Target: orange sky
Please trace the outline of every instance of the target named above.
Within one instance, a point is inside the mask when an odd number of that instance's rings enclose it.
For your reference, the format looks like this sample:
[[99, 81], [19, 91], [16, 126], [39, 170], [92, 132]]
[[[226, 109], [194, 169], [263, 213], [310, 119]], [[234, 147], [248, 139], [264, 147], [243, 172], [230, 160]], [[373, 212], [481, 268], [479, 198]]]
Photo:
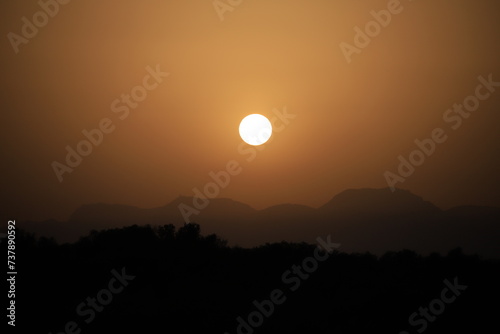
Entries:
[[[397, 172], [399, 154], [407, 157], [416, 148], [414, 140], [428, 138], [435, 127], [444, 129], [448, 137], [404, 183], [396, 184], [444, 208], [465, 204], [500, 206], [499, 183], [500, 86], [455, 131], [442, 119], [446, 110], [475, 92], [480, 75], [500, 81], [500, 9], [497, 1], [401, 0], [399, 13], [348, 62], [339, 45], [344, 42], [354, 45], [355, 25], [363, 29], [373, 18], [371, 11], [385, 10], [392, 1], [304, 0], [271, 1], [248, 0], [224, 13], [222, 22], [211, 0], [90, 1], [64, 3], [35, 36], [14, 47], [8, 36], [9, 32], [22, 36], [23, 16], [30, 21], [41, 8], [37, 1], [7, 2], [0, 3], [0, 30], [5, 34], [0, 47], [2, 58], [1, 96], [2, 100], [1, 131], [3, 166], [3, 217], [22, 219], [66, 218], [79, 205], [98, 202], [128, 204], [143, 207], [161, 206], [181, 195], [192, 196], [194, 187], [202, 188], [210, 179], [209, 172], [223, 170], [229, 161], [236, 160], [243, 168], [219, 194], [259, 208], [287, 202], [318, 206], [346, 188], [387, 187], [385, 171]], [[238, 134], [239, 121], [248, 114], [259, 113], [272, 118], [274, 108], [296, 116], [250, 161], [237, 151], [241, 141]], [[85, 138], [81, 131], [96, 129], [104, 118], [113, 129], [60, 183], [52, 167], [54, 161], [65, 164], [66, 146], [74, 148]], [[110, 104], [144, 83], [148, 68], [170, 73], [157, 81], [149, 77], [147, 96], [124, 118], [124, 112], [114, 112]]]

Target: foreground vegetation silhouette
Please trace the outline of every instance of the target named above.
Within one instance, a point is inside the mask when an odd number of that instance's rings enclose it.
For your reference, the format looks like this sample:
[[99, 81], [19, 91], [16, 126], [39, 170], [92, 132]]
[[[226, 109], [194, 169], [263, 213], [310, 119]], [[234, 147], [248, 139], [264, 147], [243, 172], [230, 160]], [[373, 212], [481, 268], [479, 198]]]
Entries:
[[[288, 283], [283, 281], [283, 274], [294, 265], [300, 265], [304, 259], [313, 255], [317, 245], [285, 242], [264, 245], [250, 249], [229, 246], [216, 235], [202, 236], [199, 225], [192, 223], [177, 229], [172, 224], [154, 227], [136, 225], [118, 229], [94, 231], [73, 244], [58, 244], [53, 240], [18, 230], [16, 242], [18, 270], [16, 293], [16, 327], [23, 332], [30, 330], [39, 333], [141, 333], [154, 332], [177, 333], [378, 333], [423, 332], [423, 326], [411, 326], [408, 321], [409, 316], [440, 296], [445, 280], [457, 279], [468, 288], [438, 316], [426, 324], [425, 333], [485, 332], [488, 327], [496, 328], [500, 275], [500, 262], [463, 254], [460, 249], [451, 250], [447, 255], [434, 254], [422, 256], [411, 251], [391, 252], [379, 257], [369, 254], [346, 254], [336, 250], [311, 273], [299, 281], [301, 286], [292, 292]], [[284, 302], [273, 306], [272, 314], [263, 317], [262, 323], [255, 327], [248, 324], [248, 316], [257, 309], [255, 304], [270, 299], [270, 293], [277, 288], [283, 292]], [[108, 289], [115, 274], [124, 272], [132, 278], [120, 291], [107, 296], [106, 303], [90, 311], [87, 298], [95, 298], [102, 289]], [[247, 323], [242, 328], [239, 316]], [[73, 321], [78, 327], [66, 326]], [[87, 308], [77, 309], [83, 302]], [[118, 290], [118, 283], [116, 279], [113, 286]]]

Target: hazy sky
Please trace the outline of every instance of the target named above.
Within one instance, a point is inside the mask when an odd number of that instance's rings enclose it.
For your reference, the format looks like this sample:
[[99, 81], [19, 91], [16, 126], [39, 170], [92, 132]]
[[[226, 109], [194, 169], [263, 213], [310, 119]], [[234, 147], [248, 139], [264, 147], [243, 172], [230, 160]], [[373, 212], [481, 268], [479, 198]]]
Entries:
[[[298, 203], [318, 207], [346, 188], [388, 187], [384, 172], [397, 173], [400, 155], [407, 158], [417, 147], [414, 140], [430, 138], [433, 130], [441, 127], [446, 138], [398, 188], [408, 189], [443, 208], [465, 204], [500, 206], [499, 186], [500, 153], [500, 86], [493, 93], [483, 86], [479, 107], [455, 129], [458, 120], [445, 112], [476, 92], [480, 75], [500, 83], [500, 5], [496, 0], [401, 0], [400, 5], [393, 1], [329, 0], [246, 0], [219, 14], [211, 0], [74, 1], [49, 7], [53, 17], [36, 13], [42, 9], [37, 1], [1, 1], [0, 28], [4, 36], [0, 46], [2, 65], [1, 92], [1, 136], [3, 217], [22, 219], [65, 219], [79, 205], [97, 202], [127, 204], [143, 207], [161, 206], [181, 195], [192, 196], [194, 187], [202, 188], [210, 180], [209, 173], [224, 170], [228, 161], [236, 160], [242, 169], [219, 194], [261, 209], [279, 203]], [[246, 114], [259, 113], [273, 119], [273, 110], [285, 109], [295, 117], [255, 155], [239, 153], [238, 123]], [[109, 131], [72, 172], [63, 174], [61, 183], [53, 170], [53, 161], [66, 165], [67, 146], [75, 149], [85, 137], [82, 131], [101, 127]], [[371, 41], [355, 38], [355, 26], [362, 28], [374, 18], [372, 12], [389, 8], [393, 11], [389, 24], [371, 32]], [[347, 58], [340, 43], [357, 44], [366, 42]], [[132, 92], [145, 100], [128, 105], [121, 99]], [[40, 26], [37, 32], [29, 29], [34, 15]]]

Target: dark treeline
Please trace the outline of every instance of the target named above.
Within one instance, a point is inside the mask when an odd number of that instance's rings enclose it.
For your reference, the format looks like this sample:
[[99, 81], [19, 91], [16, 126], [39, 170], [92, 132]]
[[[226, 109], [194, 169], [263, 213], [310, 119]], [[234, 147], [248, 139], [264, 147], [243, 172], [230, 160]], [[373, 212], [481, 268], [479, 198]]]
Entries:
[[[464, 255], [460, 249], [451, 250], [448, 254], [421, 256], [411, 251], [391, 252], [379, 257], [369, 254], [342, 254], [342, 247], [332, 252], [324, 262], [312, 260], [317, 245], [285, 242], [265, 245], [251, 249], [231, 247], [215, 235], [201, 236], [199, 224], [188, 224], [177, 230], [172, 224], [156, 227], [136, 225], [124, 228], [92, 232], [75, 243], [58, 245], [53, 239], [38, 238], [21, 230], [17, 230], [16, 245], [18, 275], [16, 285], [16, 330], [41, 333], [260, 333], [398, 333], [405, 331], [412, 333], [486, 332], [487, 327], [497, 328], [500, 273], [498, 261], [483, 260], [477, 256]], [[442, 300], [446, 281], [468, 287], [454, 294], [448, 287], [443, 296], [453, 302], [441, 303], [445, 308], [438, 315], [428, 314], [428, 319], [419, 313], [419, 307], [428, 308], [434, 299]], [[293, 264], [300, 267], [300, 272], [293, 272]], [[439, 308], [441, 302], [435, 301], [433, 309]], [[408, 319], [414, 312], [413, 326]], [[308, 270], [301, 266], [307, 262]]]

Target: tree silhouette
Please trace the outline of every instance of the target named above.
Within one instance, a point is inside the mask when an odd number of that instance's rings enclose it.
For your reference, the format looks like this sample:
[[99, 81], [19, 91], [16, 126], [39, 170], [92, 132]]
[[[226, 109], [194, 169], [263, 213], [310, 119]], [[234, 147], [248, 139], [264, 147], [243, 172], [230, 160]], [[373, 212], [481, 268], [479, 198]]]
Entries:
[[[379, 258], [369, 253], [357, 254], [334, 252], [314, 270], [302, 271], [302, 279], [294, 268], [304, 267], [305, 259], [313, 257], [317, 245], [286, 242], [267, 244], [251, 249], [229, 246], [215, 234], [203, 236], [199, 224], [188, 223], [176, 230], [174, 224], [155, 227], [134, 225], [123, 228], [93, 231], [73, 244], [59, 245], [50, 239], [38, 238], [19, 229], [17, 256], [23, 271], [17, 282], [19, 289], [16, 300], [23, 315], [18, 325], [20, 330], [59, 333], [68, 321], [75, 320], [84, 332], [95, 333], [156, 331], [158, 327], [172, 333], [237, 333], [238, 318], [246, 320], [258, 310], [254, 303], [270, 306], [263, 301], [269, 300], [271, 291], [279, 289], [287, 299], [285, 303], [273, 306], [272, 315], [263, 317], [262, 325], [253, 329], [254, 333], [290, 333], [319, 332], [350, 333], [415, 331], [408, 322], [409, 316], [441, 295], [444, 280], [458, 277], [459, 283], [471, 286], [454, 303], [446, 306], [446, 312], [428, 326], [425, 333], [440, 333], [460, 331], [484, 332], [495, 323], [497, 311], [489, 306], [488, 300], [500, 297], [500, 265], [498, 261], [487, 261], [454, 250], [444, 257], [436, 253], [424, 257], [412, 251], [389, 252]], [[88, 324], [76, 312], [77, 306], [93, 297], [98, 302], [113, 276], [112, 270], [132, 275], [136, 278], [97, 313], [95, 320]], [[282, 278], [286, 271], [301, 286], [293, 292], [291, 281]]]

